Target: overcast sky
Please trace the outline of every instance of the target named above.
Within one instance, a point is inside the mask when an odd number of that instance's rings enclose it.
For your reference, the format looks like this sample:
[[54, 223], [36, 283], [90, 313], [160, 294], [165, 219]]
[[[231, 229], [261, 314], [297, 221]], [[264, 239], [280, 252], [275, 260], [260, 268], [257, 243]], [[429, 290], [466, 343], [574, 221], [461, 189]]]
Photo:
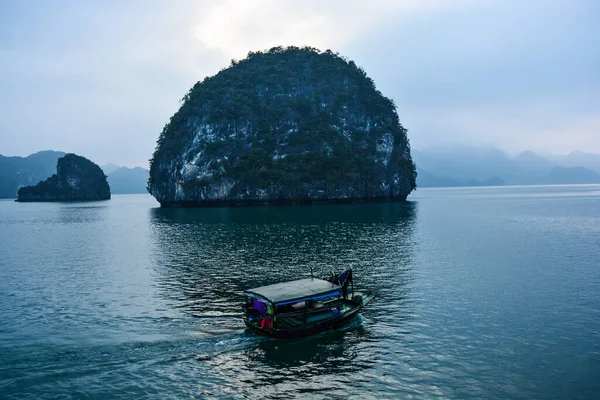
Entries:
[[267, 49], [279, 45], [308, 45], [341, 53], [363, 67], [382, 92], [396, 102], [401, 122], [408, 130], [413, 148], [452, 144], [494, 145], [513, 154], [525, 149], [541, 152], [564, 153], [574, 150], [600, 152], [600, 0], [450, 0], [288, 1], [250, 0], [228, 1], [148, 0], [64, 1], [4, 0], [0, 2], [0, 154], [24, 156], [40, 150], [52, 149], [81, 154], [101, 165], [110, 162], [121, 165], [146, 167], [161, 129], [179, 106], [179, 101], [195, 82], [226, 67], [232, 58], [242, 58], [251, 50]]

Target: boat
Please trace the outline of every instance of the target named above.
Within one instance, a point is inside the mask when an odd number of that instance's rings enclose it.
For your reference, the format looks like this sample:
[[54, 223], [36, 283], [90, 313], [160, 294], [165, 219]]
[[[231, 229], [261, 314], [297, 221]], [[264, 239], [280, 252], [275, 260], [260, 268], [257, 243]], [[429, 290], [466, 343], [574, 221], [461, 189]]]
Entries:
[[[354, 295], [354, 288], [352, 270], [349, 269], [341, 273], [322, 278], [309, 278], [277, 283], [244, 291], [245, 300], [244, 313], [244, 322], [248, 328], [262, 335], [275, 338], [287, 338], [310, 335], [341, 327], [352, 321], [358, 314], [361, 309], [373, 300], [374, 296], [370, 295]], [[348, 298], [348, 287], [352, 284], [352, 296]]]

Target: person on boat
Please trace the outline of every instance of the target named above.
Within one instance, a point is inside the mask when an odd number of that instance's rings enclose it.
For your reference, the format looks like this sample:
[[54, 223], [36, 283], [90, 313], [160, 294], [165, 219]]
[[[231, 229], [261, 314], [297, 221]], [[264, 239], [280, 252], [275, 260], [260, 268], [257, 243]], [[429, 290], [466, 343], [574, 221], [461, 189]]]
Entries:
[[331, 279], [330, 281], [334, 284], [338, 284], [338, 277], [339, 279], [338, 275], [336, 275], [334, 271], [331, 271]]
[[343, 272], [339, 275], [339, 282], [342, 287], [342, 294], [344, 299], [348, 299], [348, 287], [349, 285], [352, 281], [352, 270], [350, 267], [349, 269]]

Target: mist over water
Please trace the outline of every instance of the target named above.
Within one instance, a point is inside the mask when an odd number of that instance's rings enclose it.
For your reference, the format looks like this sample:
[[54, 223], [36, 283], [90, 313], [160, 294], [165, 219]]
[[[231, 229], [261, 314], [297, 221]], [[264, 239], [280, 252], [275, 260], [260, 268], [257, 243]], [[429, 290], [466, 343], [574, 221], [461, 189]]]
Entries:
[[[585, 186], [446, 189], [418, 190], [407, 203], [315, 206], [194, 209], [162, 209], [147, 195], [115, 196], [110, 201], [91, 203], [0, 203], [0, 398], [42, 398], [63, 395], [103, 397], [328, 398], [381, 398], [426, 397], [477, 398], [594, 398], [600, 390], [600, 299], [600, 269], [600, 186]], [[246, 330], [241, 319], [243, 289], [308, 276], [311, 266], [318, 276], [350, 266], [354, 269], [357, 289], [372, 289], [378, 297], [354, 323], [341, 330], [295, 340], [264, 339]]]

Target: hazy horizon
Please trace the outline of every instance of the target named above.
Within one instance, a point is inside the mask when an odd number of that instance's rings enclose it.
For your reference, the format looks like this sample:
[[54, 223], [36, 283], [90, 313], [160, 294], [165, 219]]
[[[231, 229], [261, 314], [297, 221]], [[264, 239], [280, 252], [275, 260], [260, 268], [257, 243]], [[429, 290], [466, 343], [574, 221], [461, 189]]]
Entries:
[[562, 1], [445, 1], [433, 0], [375, 1], [365, 9], [359, 1], [306, 2], [295, 4], [265, 0], [208, 2], [184, 1], [173, 3], [146, 1], [86, 3], [65, 0], [28, 6], [25, 2], [7, 1], [0, 3], [0, 72], [4, 77], [0, 86], [0, 105], [4, 112], [0, 124], [0, 155], [23, 156], [50, 149], [81, 154], [100, 165], [147, 166], [160, 131], [179, 107], [179, 100], [198, 81], [228, 66], [232, 58], [244, 58], [248, 51], [262, 50], [279, 45], [307, 45], [335, 51], [361, 65], [383, 94], [396, 102], [399, 116], [414, 149], [451, 145], [494, 146], [512, 156], [527, 150], [543, 155], [580, 151], [600, 154], [600, 52], [600, 32], [595, 19], [600, 10], [600, 3], [589, 0]]
[[[559, 153], [547, 153], [534, 151], [526, 148], [516, 152], [511, 152], [493, 145], [481, 145], [477, 146], [464, 143], [453, 143], [455, 144], [441, 145], [435, 145], [418, 148], [412, 147], [412, 151], [429, 152], [434, 151], [439, 152], [446, 151], [450, 152], [456, 150], [464, 149], [477, 150], [499, 150], [511, 158], [514, 158], [524, 152], [530, 151], [542, 157], [558, 157], [568, 155], [572, 153], [595, 154], [600, 155], [600, 152], [589, 152], [584, 150], [576, 149]], [[102, 167], [124, 167], [133, 168], [137, 167], [148, 168], [148, 164], [143, 165], [121, 164], [111, 161], [101, 163], [97, 162], [84, 154], [79, 154], [95, 162]], [[40, 150], [27, 154], [6, 154], [0, 153], [0, 155], [7, 157], [11, 157], [15, 156], [20, 157], [26, 157], [40, 151], [55, 151], [68, 153], [71, 152], [63, 149], [40, 149]]]
[[[483, 145], [477, 146], [464, 143], [453, 143], [455, 144], [441, 145], [435, 145], [416, 148], [413, 146], [412, 150], [422, 152], [446, 152], [450, 153], [457, 150], [475, 150], [486, 151], [499, 150], [511, 158], [514, 158], [524, 152], [530, 151], [542, 157], [547, 158], [559, 157], [568, 155], [572, 153], [595, 154], [600, 156], [600, 152], [590, 152], [578, 149], [576, 149], [559, 153], [547, 153], [534, 151], [526, 148], [516, 152], [511, 152], [493, 145]], [[78, 154], [89, 159], [102, 167], [121, 167], [134, 168], [139, 167], [148, 169], [148, 162], [144, 165], [120, 164], [109, 160], [108, 162], [102, 163], [97, 162], [84, 154]], [[61, 151], [67, 153], [71, 152], [63, 149], [40, 149], [40, 150], [27, 154], [6, 154], [0, 153], [0, 155], [7, 157], [26, 157], [40, 151]]]

